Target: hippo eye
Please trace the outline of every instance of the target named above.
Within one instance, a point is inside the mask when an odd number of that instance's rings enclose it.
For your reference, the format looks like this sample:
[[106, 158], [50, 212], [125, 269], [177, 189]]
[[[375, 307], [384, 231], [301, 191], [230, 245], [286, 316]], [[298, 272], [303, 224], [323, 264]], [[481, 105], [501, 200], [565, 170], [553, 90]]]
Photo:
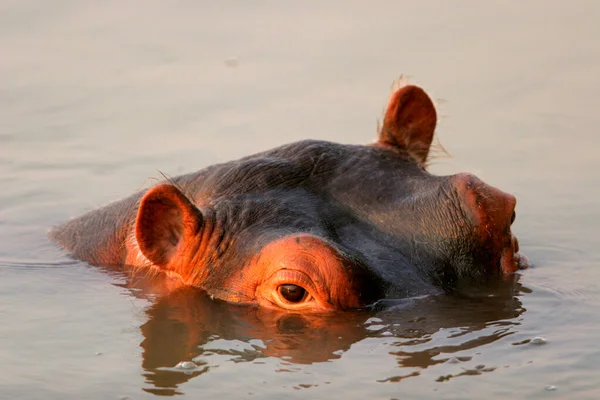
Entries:
[[305, 299], [307, 292], [305, 289], [297, 285], [291, 284], [285, 284], [278, 287], [279, 294], [287, 301], [291, 303], [298, 303]]

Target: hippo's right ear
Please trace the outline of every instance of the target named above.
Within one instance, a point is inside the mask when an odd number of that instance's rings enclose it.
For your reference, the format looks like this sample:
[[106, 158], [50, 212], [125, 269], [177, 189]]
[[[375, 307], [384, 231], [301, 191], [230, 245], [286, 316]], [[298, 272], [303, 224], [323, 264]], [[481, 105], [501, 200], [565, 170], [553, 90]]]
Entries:
[[432, 101], [422, 88], [411, 85], [406, 85], [395, 91], [390, 98], [382, 126], [380, 130], [378, 144], [395, 148], [404, 151], [420, 165], [424, 165], [427, 159], [437, 120], [437, 114]]
[[180, 258], [185, 258], [184, 251], [188, 248], [187, 244], [199, 239], [198, 235], [202, 230], [203, 218], [201, 213], [179, 189], [172, 185], [162, 184], [150, 189], [141, 200], [136, 219], [135, 233], [139, 248], [143, 255], [156, 266], [170, 270]]

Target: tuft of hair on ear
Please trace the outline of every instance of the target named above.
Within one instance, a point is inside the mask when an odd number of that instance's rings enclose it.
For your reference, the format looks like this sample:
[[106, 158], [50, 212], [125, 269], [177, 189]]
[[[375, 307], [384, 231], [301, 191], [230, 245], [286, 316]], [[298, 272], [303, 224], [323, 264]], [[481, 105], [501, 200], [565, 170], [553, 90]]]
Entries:
[[173, 177], [159, 170], [156, 171], [163, 177], [163, 179], [166, 181], [173, 186], [174, 186], [178, 189], [183, 192], [182, 188], [174, 181]]
[[430, 147], [429, 153], [426, 161], [423, 166], [426, 170], [438, 160], [443, 159], [448, 159], [453, 157], [445, 148], [441, 143], [438, 137], [436, 136]]
[[401, 88], [408, 85], [409, 83], [408, 76], [403, 75], [405, 74], [400, 74], [398, 78], [393, 81], [390, 87], [390, 92], [388, 96], [388, 98], [395, 92]]
[[383, 103], [386, 104], [382, 109], [381, 115], [377, 120], [377, 128], [376, 132], [378, 137], [380, 136], [383, 128], [383, 122], [387, 108], [387, 102], [388, 102], [391, 95], [399, 89], [409, 84], [408, 80], [409, 79], [402, 74], [401, 73], [398, 78], [393, 81], [390, 87], [390, 91], [387, 97]]
[[163, 179], [171, 185], [175, 187], [186, 197], [190, 200], [191, 198], [190, 196], [182, 186], [177, 182], [176, 182], [172, 176], [166, 174], [159, 170], [157, 170], [159, 174], [163, 177]]
[[167, 183], [175, 187], [186, 197], [191, 201], [193, 196], [186, 190], [171, 176], [159, 170], [157, 171], [161, 178], [153, 176], [147, 177], [142, 184], [138, 189], [139, 190], [147, 186], [149, 186], [145, 189], [149, 189], [153, 187], [162, 183]]
[[140, 190], [147, 186], [152, 187], [161, 183], [165, 182], [175, 187], [189, 199], [190, 197], [188, 193], [184, 189], [173, 177], [157, 169], [158, 174], [162, 177], [162, 179], [158, 177], [152, 176], [147, 177], [137, 190]]
[[[383, 123], [387, 109], [387, 104], [391, 95], [401, 88], [410, 84], [408, 75], [400, 74], [392, 83], [390, 87], [390, 91], [387, 97], [384, 101], [385, 106], [382, 109], [381, 115], [376, 122], [377, 126], [376, 133], [378, 138], [382, 135]], [[437, 129], [429, 150], [427, 160], [421, 165], [425, 169], [429, 168], [436, 160], [452, 158], [452, 155], [443, 147], [437, 134]], [[433, 97], [430, 97], [438, 113], [441, 109], [445, 101], [441, 99]], [[438, 126], [441, 119], [446, 118], [446, 116], [440, 115], [438, 119]]]

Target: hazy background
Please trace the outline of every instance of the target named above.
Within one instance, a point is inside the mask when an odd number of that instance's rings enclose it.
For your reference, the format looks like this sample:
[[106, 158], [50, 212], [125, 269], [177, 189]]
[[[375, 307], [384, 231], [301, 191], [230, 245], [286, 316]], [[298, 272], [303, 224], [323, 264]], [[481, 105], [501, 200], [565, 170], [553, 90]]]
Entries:
[[[391, 1], [387, 2], [147, 1], [0, 1], [0, 7], [0, 321], [0, 398], [139, 398], [158, 385], [145, 375], [160, 373], [142, 364], [144, 332], [153, 302], [112, 284], [122, 279], [70, 259], [44, 236], [50, 226], [151, 184], [161, 173], [175, 175], [300, 139], [313, 138], [349, 143], [370, 143], [393, 81], [402, 73], [436, 99], [440, 120], [436, 135], [453, 158], [438, 158], [431, 170], [436, 173], [474, 172], [488, 183], [518, 196], [516, 235], [535, 268], [524, 271], [513, 318], [498, 312], [481, 322], [482, 309], [469, 308], [420, 334], [422, 354], [464, 354], [468, 361], [405, 364], [403, 354], [418, 346], [389, 327], [405, 323], [404, 314], [383, 318], [381, 334], [361, 334], [341, 347], [333, 346], [329, 359], [300, 364], [262, 351], [263, 363], [232, 361], [231, 348], [249, 345], [252, 335], [219, 345], [227, 349], [221, 358], [209, 360], [210, 370], [170, 386], [176, 392], [200, 397], [317, 398], [550, 398], [599, 398], [599, 281], [600, 172], [598, 127], [600, 120], [600, 3], [593, 1]], [[549, 344], [538, 347], [513, 344], [541, 334]], [[465, 372], [464, 376], [438, 382], [440, 377]], [[366, 331], [373, 321], [354, 324]], [[427, 306], [416, 315], [428, 319]], [[458, 335], [465, 328], [471, 336]]]

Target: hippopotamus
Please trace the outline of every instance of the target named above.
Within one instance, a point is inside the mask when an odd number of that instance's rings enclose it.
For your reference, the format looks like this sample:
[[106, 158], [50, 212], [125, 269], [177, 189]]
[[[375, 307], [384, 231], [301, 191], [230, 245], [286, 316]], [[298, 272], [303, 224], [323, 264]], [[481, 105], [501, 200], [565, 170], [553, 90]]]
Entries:
[[167, 275], [180, 284], [202, 288], [211, 298], [230, 302], [300, 312], [318, 312], [364, 308], [386, 298], [403, 298], [455, 291], [461, 287], [502, 279], [528, 266], [510, 229], [515, 217], [515, 197], [485, 183], [472, 174], [464, 173], [437, 177], [426, 170], [437, 119], [434, 103], [421, 87], [405, 84], [392, 92], [379, 128], [377, 142], [366, 145], [341, 144], [319, 140], [303, 140], [239, 159], [210, 166], [194, 173], [166, 179], [152, 187], [71, 220], [51, 231], [52, 238], [79, 259], [97, 265], [127, 266]]

